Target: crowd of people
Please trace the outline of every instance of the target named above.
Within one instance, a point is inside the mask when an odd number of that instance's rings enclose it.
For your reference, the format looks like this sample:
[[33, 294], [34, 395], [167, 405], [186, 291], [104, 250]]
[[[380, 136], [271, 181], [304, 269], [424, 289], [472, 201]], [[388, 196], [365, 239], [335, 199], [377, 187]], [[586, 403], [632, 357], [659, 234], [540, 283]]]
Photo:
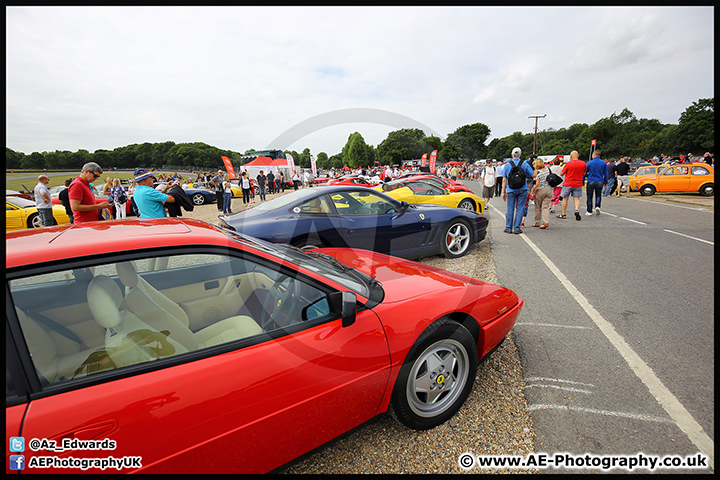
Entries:
[[[569, 200], [573, 198], [574, 216], [577, 221], [581, 221], [580, 204], [584, 185], [586, 189], [586, 216], [601, 214], [602, 197], [619, 196], [623, 190], [630, 196], [629, 176], [632, 163], [630, 157], [602, 161], [600, 150], [595, 150], [589, 162], [579, 160], [578, 151], [571, 152], [570, 161], [565, 163], [561, 156], [548, 164], [534, 154], [525, 160], [521, 159], [521, 148], [515, 147], [510, 158], [499, 161], [489, 159], [483, 164], [444, 165], [438, 168], [436, 174], [441, 177], [479, 181], [482, 185], [482, 197], [487, 204], [494, 197], [501, 197], [507, 203], [505, 233], [521, 233], [531, 203], [535, 206], [533, 227], [549, 228], [550, 214], [554, 214], [559, 204], [561, 209], [555, 218], [566, 219]], [[99, 187], [94, 184], [103, 174], [102, 168], [96, 162], [88, 162], [75, 179], [67, 179], [59, 197], [72, 223], [109, 219], [125, 219], [130, 196], [134, 213], [141, 218], [163, 217], [167, 215], [178, 216], [180, 207], [192, 210], [192, 203], [184, 190], [194, 183], [202, 183], [216, 192], [218, 210], [224, 214], [232, 213], [233, 186], [227, 173], [220, 169], [216, 174], [200, 172], [184, 178], [177, 174], [156, 174], [144, 168], [136, 169], [125, 190], [119, 178], [106, 177], [104, 184]], [[255, 203], [256, 194], [260, 202], [266, 201], [266, 194], [285, 192], [285, 174], [281, 171], [262, 171], [252, 180], [246, 170], [241, 173], [238, 184], [242, 191], [243, 204]], [[349, 174], [362, 175], [378, 182], [386, 182], [410, 172], [417, 172], [421, 169], [416, 165], [366, 167], [320, 170], [319, 174], [330, 179]], [[40, 175], [33, 193], [42, 223], [46, 227], [53, 224], [52, 201], [48, 187], [50, 181], [48, 175]], [[659, 164], [673, 164], [699, 162], [714, 165], [714, 155], [708, 151], [700, 158], [689, 153], [678, 157], [655, 156], [646, 163]], [[315, 179], [308, 168], [293, 172], [289, 183], [295, 189], [313, 187]], [[508, 179], [511, 175], [521, 175], [525, 180], [524, 184], [510, 184]], [[563, 182], [558, 185], [551, 185], [547, 178], [558, 175]]]

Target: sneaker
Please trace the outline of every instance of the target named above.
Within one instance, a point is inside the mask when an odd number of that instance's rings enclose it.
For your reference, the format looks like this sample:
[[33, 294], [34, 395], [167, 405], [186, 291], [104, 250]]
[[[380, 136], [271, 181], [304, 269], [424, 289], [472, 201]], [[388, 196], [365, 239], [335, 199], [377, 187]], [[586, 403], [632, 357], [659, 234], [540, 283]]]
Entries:
[[586, 212], [585, 215], [587, 216], [591, 216], [594, 215], [590, 212]]
[[581, 216], [579, 212], [577, 211], [575, 211], [574, 214], [577, 221], [580, 221], [581, 220]]
[[600, 215], [601, 212], [599, 207], [595, 207], [595, 213], [596, 215]]

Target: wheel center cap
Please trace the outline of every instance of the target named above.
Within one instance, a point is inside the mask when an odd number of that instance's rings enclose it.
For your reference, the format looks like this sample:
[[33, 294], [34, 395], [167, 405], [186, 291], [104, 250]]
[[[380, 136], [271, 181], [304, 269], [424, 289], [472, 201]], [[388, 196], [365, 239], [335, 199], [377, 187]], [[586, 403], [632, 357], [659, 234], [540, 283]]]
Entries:
[[442, 385], [443, 384], [445, 380], [445, 376], [441, 374], [436, 378], [436, 382], [438, 385]]

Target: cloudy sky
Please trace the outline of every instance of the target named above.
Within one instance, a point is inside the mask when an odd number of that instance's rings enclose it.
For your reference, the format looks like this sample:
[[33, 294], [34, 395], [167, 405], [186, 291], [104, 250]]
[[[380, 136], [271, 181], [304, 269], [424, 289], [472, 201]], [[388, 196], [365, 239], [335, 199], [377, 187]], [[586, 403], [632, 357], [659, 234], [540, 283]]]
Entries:
[[537, 123], [540, 129], [568, 127], [577, 122], [590, 124], [628, 108], [639, 118], [655, 118], [664, 123], [677, 123], [681, 113], [697, 99], [714, 97], [714, 7], [422, 7], [296, 7], [6, 7], [6, 146], [18, 152], [109, 149], [142, 142], [201, 142], [233, 151], [273, 148], [338, 154], [352, 132], [360, 132], [367, 143], [377, 146], [393, 130], [426, 126], [425, 133], [445, 136], [463, 125], [480, 122], [490, 126], [492, 138], [534, 131], [534, 115], [547, 115]]

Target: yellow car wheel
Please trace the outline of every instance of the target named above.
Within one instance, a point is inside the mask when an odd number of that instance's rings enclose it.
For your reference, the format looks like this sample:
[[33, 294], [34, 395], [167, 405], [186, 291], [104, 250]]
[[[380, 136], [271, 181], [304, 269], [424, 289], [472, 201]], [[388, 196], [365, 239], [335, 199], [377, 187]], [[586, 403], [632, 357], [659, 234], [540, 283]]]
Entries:
[[470, 211], [477, 212], [475, 203], [472, 199], [468, 198], [464, 198], [458, 205], [458, 209], [459, 208]]

